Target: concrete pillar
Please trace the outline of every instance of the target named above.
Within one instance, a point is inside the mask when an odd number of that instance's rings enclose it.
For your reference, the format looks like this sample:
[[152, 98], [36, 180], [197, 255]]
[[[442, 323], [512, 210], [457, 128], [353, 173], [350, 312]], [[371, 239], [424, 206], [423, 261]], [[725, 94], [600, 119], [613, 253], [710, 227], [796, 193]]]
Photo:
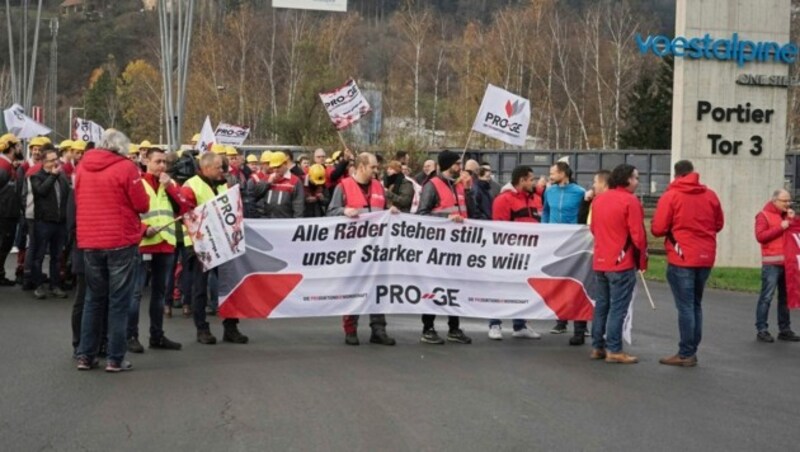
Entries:
[[[719, 196], [726, 218], [725, 228], [718, 238], [717, 266], [755, 267], [760, 265], [760, 251], [754, 236], [754, 217], [771, 195], [772, 190], [784, 186], [787, 112], [787, 87], [737, 85], [737, 78], [747, 74], [788, 76], [788, 65], [774, 62], [750, 62], [741, 67], [736, 61], [721, 61], [717, 59], [695, 59], [675, 57], [672, 138], [672, 163], [685, 158], [691, 160], [701, 177], [701, 182], [712, 188]], [[677, 0], [676, 37], [702, 38], [709, 33], [713, 39], [731, 39], [736, 32], [740, 40], [774, 42], [783, 45], [790, 41], [790, 0]], [[708, 102], [715, 108], [734, 108], [750, 104], [751, 115], [757, 109], [771, 112], [768, 124], [764, 117], [759, 124], [753, 120], [739, 121], [734, 113], [733, 118], [715, 121], [710, 112], [698, 120], [699, 102]], [[741, 142], [737, 153], [722, 154], [726, 147], [719, 148], [720, 141]], [[722, 135], [714, 154], [710, 135]], [[754, 155], [759, 140], [762, 153]]]

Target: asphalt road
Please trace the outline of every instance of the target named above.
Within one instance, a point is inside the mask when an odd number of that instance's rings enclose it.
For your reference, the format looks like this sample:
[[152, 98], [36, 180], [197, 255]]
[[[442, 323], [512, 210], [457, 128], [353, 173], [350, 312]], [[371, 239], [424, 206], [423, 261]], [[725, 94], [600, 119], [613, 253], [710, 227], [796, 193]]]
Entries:
[[[182, 352], [148, 350], [142, 355], [128, 355], [136, 369], [129, 373], [78, 372], [71, 358], [70, 331], [71, 300], [38, 300], [17, 288], [0, 288], [0, 357], [0, 448], [4, 451], [66, 450], [199, 451], [212, 450], [383, 451], [590, 450], [796, 450], [800, 445], [800, 343], [756, 343], [754, 325], [755, 296], [708, 291], [705, 304], [705, 334], [696, 368], [675, 368], [659, 365], [657, 359], [677, 351], [676, 313], [666, 286], [652, 283], [651, 288], [659, 308], [653, 312], [642, 295], [635, 301], [634, 344], [626, 349], [640, 357], [641, 363], [627, 367], [588, 360], [590, 346], [569, 347], [567, 335], [546, 335], [538, 341], [507, 339], [500, 342], [488, 340], [485, 321], [470, 319], [463, 322], [474, 344], [435, 346], [419, 344], [420, 320], [410, 316], [389, 317], [389, 332], [399, 340], [395, 348], [365, 344], [369, 328], [362, 328], [360, 348], [345, 346], [338, 318], [242, 321], [241, 330], [251, 338], [251, 344], [203, 346], [195, 342], [191, 320], [179, 316], [165, 321], [166, 335], [185, 344]], [[553, 325], [539, 320], [532, 325], [543, 333]], [[148, 319], [143, 309], [141, 329], [146, 332]], [[212, 331], [221, 337], [221, 325], [216, 321]], [[446, 319], [439, 318], [436, 324], [445, 331]], [[775, 335], [773, 308], [770, 318]]]

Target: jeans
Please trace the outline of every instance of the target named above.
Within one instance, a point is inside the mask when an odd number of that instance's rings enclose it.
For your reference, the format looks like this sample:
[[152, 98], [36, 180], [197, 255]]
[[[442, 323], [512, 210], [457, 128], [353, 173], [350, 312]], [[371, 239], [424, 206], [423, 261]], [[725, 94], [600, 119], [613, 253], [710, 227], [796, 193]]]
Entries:
[[77, 355], [91, 359], [98, 353], [98, 338], [101, 331], [103, 314], [107, 308], [108, 326], [108, 361], [120, 364], [124, 358], [127, 347], [126, 338], [127, 316], [135, 284], [136, 266], [138, 259], [138, 245], [133, 245], [128, 247], [110, 250], [85, 250], [84, 257], [86, 274], [87, 292], [81, 325], [81, 338]]
[[216, 312], [218, 309], [219, 292], [218, 275], [218, 271], [216, 268], [209, 271], [209, 299], [208, 306]]
[[[195, 255], [192, 255], [189, 260], [192, 261], [189, 266], [193, 269], [192, 304], [192, 312], [195, 325], [198, 331], [209, 331], [210, 327], [206, 319], [206, 314], [205, 309], [208, 303], [209, 272], [204, 272], [202, 265], [197, 259]], [[223, 319], [223, 325], [226, 330], [231, 329], [235, 329], [239, 319]], [[184, 267], [184, 271], [188, 270]]]
[[66, 226], [63, 224], [40, 221], [34, 223], [33, 235], [34, 239], [31, 249], [32, 254], [28, 255], [34, 260], [31, 268], [33, 284], [37, 287], [45, 283], [42, 271], [42, 267], [45, 254], [49, 253], [50, 257], [49, 262], [49, 280], [51, 290], [60, 287], [60, 273], [61, 257], [66, 238]]
[[[512, 319], [513, 331], [519, 331], [525, 329], [527, 326], [525, 319]], [[502, 325], [502, 321], [498, 319], [492, 319], [488, 322], [490, 327], [496, 325]]]
[[791, 332], [790, 315], [787, 303], [787, 297], [785, 279], [785, 268], [781, 265], [763, 265], [761, 275], [762, 282], [760, 295], [758, 300], [756, 312], [756, 328], [758, 332], [768, 331], [768, 324], [767, 320], [771, 302], [773, 298], [776, 288], [778, 293], [778, 303], [777, 312], [779, 332]]
[[635, 269], [618, 272], [594, 272], [598, 288], [595, 297], [596, 301], [592, 329], [593, 349], [605, 349], [611, 353], [618, 353], [622, 351], [622, 333], [623, 325], [632, 297], [636, 281], [635, 276]]
[[695, 355], [702, 338], [702, 300], [704, 288], [711, 271], [710, 267], [702, 267], [694, 268], [680, 267], [669, 264], [667, 268], [667, 277], [675, 302], [678, 313], [678, 318], [680, 338], [678, 355], [683, 358], [688, 358]]
[[34, 231], [34, 220], [26, 219], [25, 218], [22, 233], [18, 240], [23, 245], [18, 249], [27, 249], [26, 253], [24, 254], [23, 271], [23, 280], [26, 285], [34, 286], [36, 282], [34, 278], [34, 265], [36, 250], [37, 249]]
[[[423, 333], [424, 333], [434, 328], [434, 324], [436, 315], [424, 314], [422, 316], [423, 329]], [[450, 331], [457, 330], [460, 326], [460, 318], [457, 316], [448, 316], [448, 324]]]
[[140, 305], [148, 267], [150, 268], [151, 280], [150, 279], [151, 293], [149, 306], [150, 328], [150, 339], [160, 339], [164, 334], [163, 327], [163, 309], [165, 301], [167, 280], [173, 266], [174, 254], [157, 253], [152, 255], [151, 260], [146, 261], [142, 258], [137, 270], [137, 282], [133, 294], [128, 315], [127, 338], [139, 338], [138, 328]]

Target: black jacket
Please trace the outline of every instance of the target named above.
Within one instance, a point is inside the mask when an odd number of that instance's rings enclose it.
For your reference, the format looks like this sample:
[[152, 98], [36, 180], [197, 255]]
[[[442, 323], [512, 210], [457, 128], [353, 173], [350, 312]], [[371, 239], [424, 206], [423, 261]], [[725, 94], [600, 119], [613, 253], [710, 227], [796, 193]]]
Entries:
[[[66, 224], [66, 207], [70, 189], [68, 181], [62, 172], [55, 174], [47, 173], [43, 169], [31, 176], [31, 186], [34, 197], [34, 220], [41, 221]], [[56, 193], [56, 187], [60, 193]]]
[[21, 210], [19, 200], [19, 191], [17, 186], [15, 170], [13, 169], [9, 172], [0, 167], [0, 218], [7, 219], [15, 219], [19, 218]]

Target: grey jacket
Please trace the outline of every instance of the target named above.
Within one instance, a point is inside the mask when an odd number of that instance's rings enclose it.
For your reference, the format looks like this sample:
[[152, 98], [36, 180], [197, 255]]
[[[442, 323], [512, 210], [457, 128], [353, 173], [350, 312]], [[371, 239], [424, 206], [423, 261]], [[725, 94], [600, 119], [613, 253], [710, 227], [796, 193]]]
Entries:
[[251, 185], [248, 182], [248, 188], [252, 187], [251, 193], [256, 205], [257, 218], [302, 218], [304, 213], [305, 206], [304, 191], [302, 180], [292, 174], [287, 173], [281, 178], [276, 180], [272, 183], [264, 181], [258, 182]]

